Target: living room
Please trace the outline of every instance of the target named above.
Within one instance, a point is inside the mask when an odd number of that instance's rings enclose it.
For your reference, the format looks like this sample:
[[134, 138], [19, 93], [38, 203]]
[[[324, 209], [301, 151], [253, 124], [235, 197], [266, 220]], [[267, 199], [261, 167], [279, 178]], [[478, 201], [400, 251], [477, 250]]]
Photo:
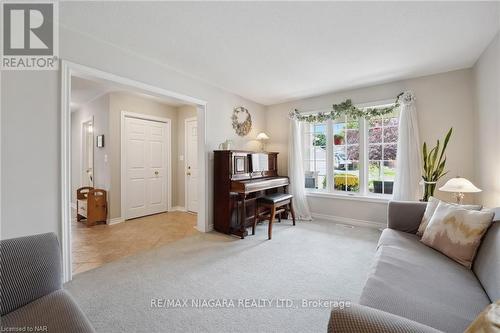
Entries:
[[[21, 44], [14, 45], [18, 35], [5, 33], [1, 77], [1, 151], [2, 329], [19, 330], [45, 326], [48, 332], [249, 332], [440, 332], [494, 332], [499, 327], [500, 231], [498, 225], [500, 201], [500, 36], [500, 2], [101, 2], [89, 2], [51, 2], [49, 17], [44, 6], [30, 8], [53, 26], [51, 40], [30, 24]], [[72, 270], [72, 198], [71, 119], [72, 79], [75, 75], [98, 78], [153, 96], [172, 99], [197, 109], [197, 215], [192, 222], [197, 228], [187, 237], [136, 252], [80, 273]], [[15, 68], [27, 64], [31, 53], [14, 53], [34, 38], [51, 45], [51, 56], [41, 53], [35, 67]], [[16, 15], [28, 8], [14, 2], [2, 4], [5, 31], [15, 30]], [[106, 213], [102, 226], [81, 225], [84, 230], [117, 229], [134, 223], [126, 218], [116, 225], [108, 222], [120, 216]], [[171, 183], [191, 173], [183, 157], [175, 156]], [[138, 244], [133, 235], [122, 242], [130, 249]], [[99, 133], [94, 133], [93, 153], [104, 151], [97, 145]], [[70, 311], [60, 321], [61, 303]], [[171, 206], [161, 214], [176, 217]], [[52, 55], [59, 59], [49, 67]]]

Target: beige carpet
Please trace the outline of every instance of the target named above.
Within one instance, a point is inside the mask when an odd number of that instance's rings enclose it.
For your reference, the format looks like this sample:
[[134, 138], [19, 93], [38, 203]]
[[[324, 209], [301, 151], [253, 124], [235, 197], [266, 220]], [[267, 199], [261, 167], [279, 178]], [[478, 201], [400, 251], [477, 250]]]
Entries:
[[[299, 222], [295, 228], [286, 220], [274, 227], [272, 241], [266, 241], [267, 225], [258, 226], [256, 236], [250, 236], [243, 240], [217, 233], [198, 234], [153, 250], [129, 257], [80, 274], [65, 286], [81, 306], [98, 332], [326, 332], [330, 308], [304, 306], [304, 301], [325, 300], [357, 301], [368, 273], [380, 231], [366, 228], [352, 228], [325, 221]], [[155, 301], [158, 307], [151, 307], [152, 299], [177, 300], [166, 303]]]

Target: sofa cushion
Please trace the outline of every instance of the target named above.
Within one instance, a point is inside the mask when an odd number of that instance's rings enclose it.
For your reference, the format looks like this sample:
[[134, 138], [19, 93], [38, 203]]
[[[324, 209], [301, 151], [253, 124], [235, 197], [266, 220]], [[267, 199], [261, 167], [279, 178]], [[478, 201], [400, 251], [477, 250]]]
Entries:
[[473, 272], [420, 242], [418, 236], [390, 229], [385, 229], [381, 235], [375, 260], [372, 265], [372, 269], [360, 299], [360, 303], [407, 318], [446, 332], [463, 332], [474, 319], [490, 302], [488, 297]]
[[[32, 329], [36, 332], [36, 327], [47, 332], [60, 332], [87, 333], [95, 332], [91, 324], [72, 298], [63, 290], [58, 290], [48, 295], [38, 299], [6, 315], [1, 317], [1, 325], [3, 330], [18, 328]], [[42, 327], [46, 327], [45, 331]]]
[[[431, 196], [428, 202], [420, 225], [417, 231], [417, 236], [422, 236], [439, 204], [441, 200]], [[478, 211], [482, 209], [482, 205], [461, 205], [453, 203], [447, 203], [455, 206], [470, 210], [474, 210]]]
[[500, 299], [494, 303], [490, 304], [487, 308], [483, 310], [473, 322], [467, 329], [464, 333], [491, 332], [498, 332], [500, 329]]
[[491, 224], [494, 216], [494, 212], [490, 210], [480, 211], [474, 211], [461, 208], [444, 202], [440, 202], [423, 235], [421, 241], [425, 244], [435, 249], [468, 268], [471, 268], [478, 248], [484, 235]]

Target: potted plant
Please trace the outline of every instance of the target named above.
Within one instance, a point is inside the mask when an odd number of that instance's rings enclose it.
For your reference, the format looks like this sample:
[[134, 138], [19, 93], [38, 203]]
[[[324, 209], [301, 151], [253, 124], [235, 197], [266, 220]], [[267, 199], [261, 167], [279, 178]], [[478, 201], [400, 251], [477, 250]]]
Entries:
[[425, 141], [422, 148], [423, 154], [423, 172], [422, 177], [424, 185], [424, 195], [422, 201], [427, 202], [429, 197], [433, 195], [435, 190], [437, 181], [447, 174], [445, 170], [446, 160], [445, 152], [452, 133], [453, 129], [451, 127], [445, 137], [442, 148], [440, 145], [440, 141], [438, 139], [436, 145], [429, 152]]
[[334, 144], [337, 145], [342, 145], [344, 141], [344, 137], [342, 135], [336, 134], [334, 136]]
[[393, 186], [394, 182], [392, 181], [388, 181], [374, 180], [373, 183], [374, 189], [374, 193], [387, 194], [392, 194], [393, 192]]

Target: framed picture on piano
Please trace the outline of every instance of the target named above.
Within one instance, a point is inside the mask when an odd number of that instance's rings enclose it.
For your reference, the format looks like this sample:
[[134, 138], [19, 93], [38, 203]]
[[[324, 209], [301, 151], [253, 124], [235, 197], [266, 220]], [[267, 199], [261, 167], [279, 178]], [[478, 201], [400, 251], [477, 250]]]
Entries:
[[237, 174], [246, 173], [247, 171], [246, 164], [247, 166], [247, 156], [234, 156], [234, 173]]

